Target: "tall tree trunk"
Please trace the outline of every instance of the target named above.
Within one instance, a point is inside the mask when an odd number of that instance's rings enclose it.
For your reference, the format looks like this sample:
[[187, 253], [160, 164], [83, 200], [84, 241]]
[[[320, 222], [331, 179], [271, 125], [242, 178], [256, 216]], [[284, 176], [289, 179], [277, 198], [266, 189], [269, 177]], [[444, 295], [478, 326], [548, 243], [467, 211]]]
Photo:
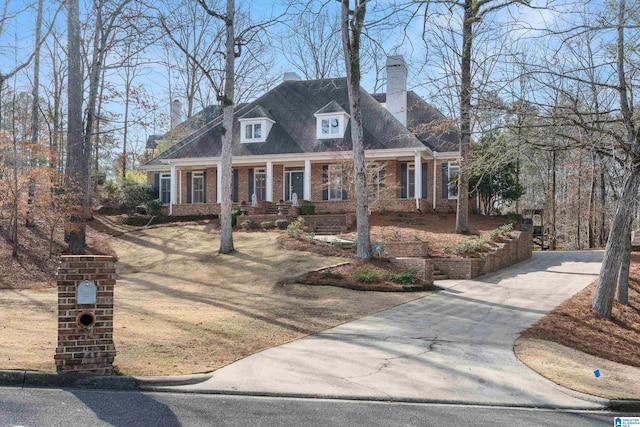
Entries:
[[474, 5], [474, 0], [465, 0], [464, 5], [462, 44], [461, 71], [460, 100], [460, 136], [459, 157], [458, 194], [456, 217], [456, 233], [468, 233], [469, 229], [468, 222], [469, 217], [468, 210], [468, 180], [469, 174], [468, 165], [471, 140], [471, 67], [473, 32], [473, 23], [475, 18]]
[[627, 230], [629, 226], [629, 219], [640, 183], [640, 165], [636, 164], [629, 170], [625, 176], [623, 187], [614, 218], [612, 222], [600, 272], [598, 285], [592, 303], [592, 308], [602, 317], [609, 319], [611, 316], [613, 301], [613, 297], [616, 285], [616, 280], [620, 267], [620, 263], [625, 254]]
[[84, 205], [85, 197], [84, 190], [86, 182], [85, 175], [86, 175], [82, 117], [83, 95], [83, 86], [80, 41], [80, 24], [78, 0], [68, 0], [68, 117], [68, 149], [66, 183], [66, 190], [72, 194], [75, 200], [74, 212], [65, 226], [70, 254], [83, 254], [85, 247], [85, 236], [86, 230], [84, 214]]
[[578, 250], [582, 249], [581, 246], [582, 220], [581, 216], [582, 214], [581, 197], [582, 193], [581, 189], [582, 181], [582, 151], [580, 151], [579, 156], [578, 178], [577, 193], [577, 198], [576, 221], [577, 225], [576, 232], [576, 240], [577, 244], [576, 246]]
[[235, 5], [235, 0], [227, 0], [225, 20], [226, 32], [226, 54], [225, 73], [224, 94], [222, 98], [223, 112], [222, 142], [221, 165], [222, 171], [221, 188], [221, 232], [219, 253], [226, 254], [235, 251], [233, 241], [231, 212], [232, 208], [232, 156], [235, 78], [235, 33], [234, 29]]
[[595, 171], [596, 165], [596, 157], [595, 153], [592, 153], [591, 162], [592, 160], [591, 176], [589, 192], [588, 220], [588, 248], [595, 248], [595, 200], [596, 182], [597, 180]]
[[366, 172], [366, 165], [363, 136], [360, 85], [361, 72], [360, 67], [360, 39], [366, 13], [367, 0], [355, 1], [353, 12], [353, 17], [350, 21], [350, 0], [342, 0], [342, 38], [346, 69], [351, 118], [351, 136], [353, 145], [357, 230], [357, 256], [361, 259], [370, 259], [372, 253], [369, 224], [368, 209], [368, 198]]
[[631, 239], [631, 230], [632, 218], [629, 218], [628, 225], [625, 234], [621, 236], [623, 245], [624, 244], [622, 256], [620, 262], [621, 263], [618, 276], [616, 298], [619, 303], [624, 305], [628, 305], [628, 291], [630, 267]]
[[[557, 246], [556, 235], [556, 212], [557, 208], [556, 203], [557, 181], [556, 170], [556, 151], [555, 148], [552, 152], [552, 167], [551, 198], [551, 226], [549, 232], [550, 250], [556, 250]], [[542, 238], [544, 249], [544, 235]]]
[[600, 180], [599, 178], [600, 186], [600, 212], [599, 225], [598, 242], [598, 246], [601, 247], [605, 245], [606, 227], [606, 188], [604, 168], [602, 165], [603, 163], [603, 158], [599, 155], [600, 173]]
[[628, 234], [627, 230], [640, 183], [640, 164], [638, 160], [640, 156], [640, 135], [637, 135], [632, 109], [630, 106], [628, 89], [624, 66], [625, 62], [625, 46], [624, 33], [626, 6], [625, 0], [620, 0], [618, 11], [617, 34], [617, 63], [618, 91], [620, 98], [620, 109], [626, 131], [626, 138], [629, 145], [632, 158], [624, 179], [623, 187], [615, 214], [612, 222], [601, 268], [599, 282], [591, 304], [595, 312], [602, 317], [609, 319], [611, 316], [616, 280], [624, 253], [627, 246], [626, 240]]
[[[39, 0], [38, 5], [36, 23], [34, 66], [33, 86], [32, 90], [31, 133], [31, 165], [33, 169], [38, 165], [38, 159], [40, 155], [39, 144], [39, 77], [42, 30], [43, 0]], [[28, 207], [25, 224], [28, 228], [36, 225], [33, 216], [33, 205], [35, 202], [36, 179], [33, 175], [35, 171], [31, 170], [30, 174], [28, 190]]]

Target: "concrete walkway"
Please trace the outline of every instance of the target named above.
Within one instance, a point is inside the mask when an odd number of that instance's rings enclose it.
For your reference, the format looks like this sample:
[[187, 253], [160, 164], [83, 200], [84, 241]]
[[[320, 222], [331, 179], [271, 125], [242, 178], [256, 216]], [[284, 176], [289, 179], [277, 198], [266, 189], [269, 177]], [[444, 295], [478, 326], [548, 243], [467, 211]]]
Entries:
[[512, 346], [518, 334], [560, 303], [592, 282], [597, 276], [603, 252], [536, 252], [532, 259], [505, 270], [470, 281], [440, 281], [436, 284], [446, 289], [438, 293], [323, 332], [312, 336], [253, 355], [214, 372], [209, 380], [196, 385], [173, 387], [175, 391], [250, 393], [277, 395], [367, 399], [423, 401], [564, 408], [598, 408], [598, 402], [584, 400], [538, 375], [516, 359]]

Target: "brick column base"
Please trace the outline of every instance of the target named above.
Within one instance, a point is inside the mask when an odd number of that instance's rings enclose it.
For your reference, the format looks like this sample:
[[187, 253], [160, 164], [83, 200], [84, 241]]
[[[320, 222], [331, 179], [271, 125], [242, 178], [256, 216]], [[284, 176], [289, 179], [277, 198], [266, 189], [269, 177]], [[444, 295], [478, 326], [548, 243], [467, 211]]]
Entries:
[[[57, 373], [75, 373], [99, 375], [113, 375], [113, 363], [116, 353], [113, 341], [113, 302], [116, 273], [112, 256], [74, 255], [66, 255], [61, 257], [60, 265], [57, 272], [58, 304], [58, 342], [54, 357]], [[78, 285], [84, 281], [92, 281], [95, 285], [95, 302], [78, 304]]]

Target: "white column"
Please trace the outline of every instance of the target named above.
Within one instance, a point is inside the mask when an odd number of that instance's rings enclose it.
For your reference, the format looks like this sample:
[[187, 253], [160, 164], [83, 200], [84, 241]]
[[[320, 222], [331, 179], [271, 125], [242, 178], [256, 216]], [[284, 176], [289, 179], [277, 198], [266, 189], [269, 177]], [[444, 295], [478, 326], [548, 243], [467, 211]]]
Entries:
[[170, 196], [169, 215], [173, 215], [173, 205], [177, 203], [177, 170], [175, 166], [171, 164], [170, 171]]
[[303, 199], [306, 200], [311, 200], [311, 164], [310, 160], [305, 160], [304, 173], [304, 191]]
[[433, 165], [433, 187], [432, 196], [433, 204], [432, 209], [434, 210], [436, 209], [436, 205], [437, 199], [436, 200], [437, 194], [437, 174], [436, 172], [438, 168], [437, 165], [436, 159], [434, 156]]
[[266, 200], [270, 202], [273, 202], [273, 165], [271, 161], [267, 161], [266, 164]]
[[222, 170], [221, 163], [218, 163], [216, 167], [217, 172], [216, 183], [217, 187], [216, 188], [216, 201], [218, 204], [221, 203], [222, 189]]
[[422, 173], [421, 168], [422, 170], [421, 156], [419, 151], [415, 151], [414, 161], [415, 165], [414, 172], [414, 184], [416, 205], [416, 209], [420, 209], [420, 200], [422, 193], [422, 187], [421, 189], [422, 181]]

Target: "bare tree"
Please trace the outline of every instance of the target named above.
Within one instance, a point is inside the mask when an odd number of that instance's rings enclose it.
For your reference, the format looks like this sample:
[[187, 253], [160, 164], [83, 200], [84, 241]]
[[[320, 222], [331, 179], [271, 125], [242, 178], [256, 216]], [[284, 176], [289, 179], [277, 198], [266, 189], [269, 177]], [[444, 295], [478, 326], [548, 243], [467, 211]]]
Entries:
[[342, 30], [342, 41], [346, 67], [347, 81], [351, 118], [351, 136], [353, 148], [356, 204], [357, 238], [357, 256], [361, 259], [370, 259], [372, 254], [370, 235], [368, 211], [368, 199], [367, 184], [362, 122], [360, 81], [361, 77], [360, 60], [361, 36], [364, 24], [368, 0], [354, 0], [352, 9], [350, 0], [342, 0], [341, 26]]

